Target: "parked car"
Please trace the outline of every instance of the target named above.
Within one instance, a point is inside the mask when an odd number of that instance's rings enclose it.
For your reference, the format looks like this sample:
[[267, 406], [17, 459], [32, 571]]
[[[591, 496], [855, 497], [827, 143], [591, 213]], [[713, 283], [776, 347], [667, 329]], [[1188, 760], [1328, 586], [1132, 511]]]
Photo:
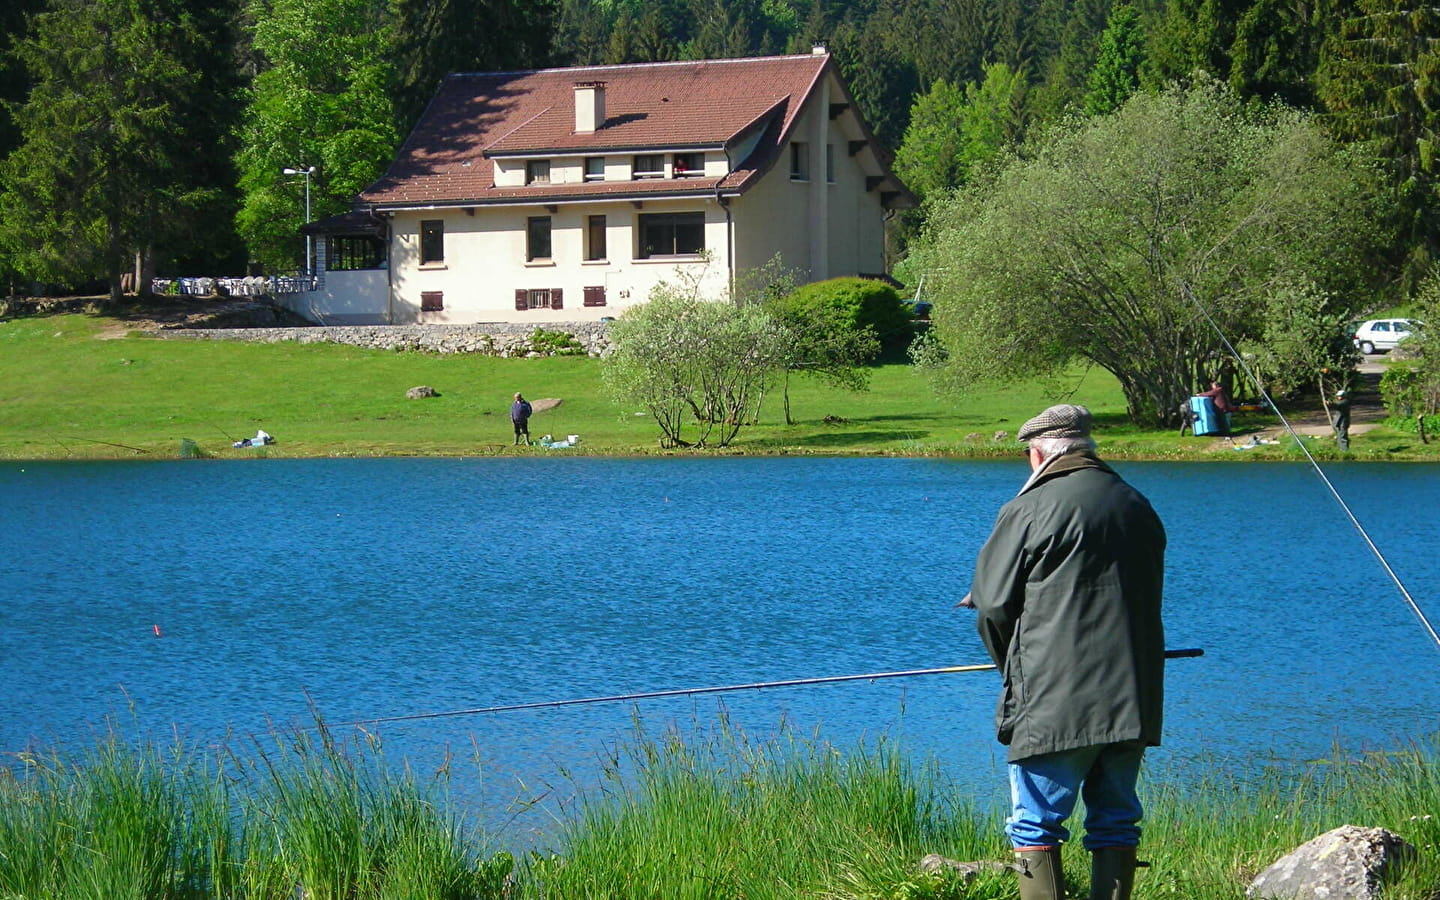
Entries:
[[1399, 342], [1410, 335], [1419, 324], [1410, 319], [1398, 318], [1367, 320], [1358, 326], [1352, 338], [1354, 345], [1367, 355], [1393, 350]]

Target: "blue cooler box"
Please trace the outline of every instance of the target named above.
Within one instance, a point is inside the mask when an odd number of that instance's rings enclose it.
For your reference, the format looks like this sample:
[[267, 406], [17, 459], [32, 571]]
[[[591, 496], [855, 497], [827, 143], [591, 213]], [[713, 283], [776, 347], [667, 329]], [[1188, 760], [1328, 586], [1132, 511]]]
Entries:
[[1200, 396], [1190, 398], [1190, 408], [1195, 417], [1193, 424], [1193, 432], [1195, 436], [1213, 435], [1222, 433], [1223, 429], [1212, 398]]

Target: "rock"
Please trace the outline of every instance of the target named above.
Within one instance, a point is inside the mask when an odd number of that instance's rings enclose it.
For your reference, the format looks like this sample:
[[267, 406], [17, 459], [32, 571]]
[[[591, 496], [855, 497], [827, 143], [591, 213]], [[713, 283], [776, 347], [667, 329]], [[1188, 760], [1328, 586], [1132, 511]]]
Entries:
[[992, 441], [999, 442], [1006, 440], [1009, 436], [1009, 432], [1004, 430], [997, 430], [992, 437]]
[[1256, 900], [1380, 900], [1382, 883], [1394, 864], [1414, 856], [1415, 848], [1396, 834], [1385, 829], [1345, 825], [1321, 835], [1302, 845], [1261, 872], [1247, 890], [1247, 896]]
[[938, 874], [949, 871], [959, 874], [967, 885], [983, 871], [1000, 872], [1014, 868], [1010, 864], [993, 860], [968, 861], [962, 862], [946, 858], [938, 854], [933, 853], [925, 856], [918, 863], [919, 870], [926, 874]]
[[432, 387], [423, 385], [414, 387], [406, 391], [406, 399], [420, 399], [440, 396], [438, 392]]

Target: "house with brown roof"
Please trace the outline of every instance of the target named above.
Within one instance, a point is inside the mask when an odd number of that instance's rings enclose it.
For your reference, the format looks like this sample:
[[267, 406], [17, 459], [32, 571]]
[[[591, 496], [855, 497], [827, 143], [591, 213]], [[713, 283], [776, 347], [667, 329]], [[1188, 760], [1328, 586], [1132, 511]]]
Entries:
[[914, 198], [893, 173], [823, 47], [805, 55], [451, 75], [445, 80], [385, 174], [360, 194], [351, 213], [306, 226], [318, 245], [319, 289], [302, 295], [300, 311], [326, 322], [416, 323], [551, 322], [602, 319], [644, 301], [659, 282], [698, 283], [704, 296], [723, 296], [737, 275], [777, 258], [804, 280], [884, 272], [884, 222], [896, 209], [914, 206]]

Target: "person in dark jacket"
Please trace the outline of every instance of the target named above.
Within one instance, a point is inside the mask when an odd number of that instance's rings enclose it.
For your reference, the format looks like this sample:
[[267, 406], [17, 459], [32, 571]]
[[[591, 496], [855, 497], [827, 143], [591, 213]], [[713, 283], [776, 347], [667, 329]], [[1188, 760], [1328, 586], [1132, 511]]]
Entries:
[[1338, 450], [1349, 451], [1349, 436], [1351, 405], [1351, 399], [1348, 392], [1345, 388], [1340, 388], [1336, 393], [1330, 404], [1330, 418], [1336, 437]]
[[514, 428], [515, 439], [514, 444], [519, 446], [523, 437], [524, 444], [529, 445], [528, 420], [532, 414], [531, 404], [523, 398], [521, 392], [515, 392], [510, 414]]
[[1091, 900], [1127, 900], [1132, 889], [1142, 813], [1135, 786], [1145, 748], [1161, 743], [1164, 649], [1161, 607], [1166, 531], [1148, 501], [1095, 455], [1091, 415], [1085, 407], [1065, 404], [1049, 408], [1024, 424], [1017, 436], [1026, 443], [1031, 473], [1018, 495], [1001, 509], [993, 530], [978, 557], [970, 595], [961, 604], [977, 609], [979, 635], [1004, 678], [996, 717], [997, 739], [1006, 746], [1013, 807], [1006, 825], [1021, 876], [1021, 900], [1057, 900], [1065, 897], [1060, 848], [1071, 836], [1065, 824], [1081, 796], [1086, 806], [1084, 847], [1092, 853]]

